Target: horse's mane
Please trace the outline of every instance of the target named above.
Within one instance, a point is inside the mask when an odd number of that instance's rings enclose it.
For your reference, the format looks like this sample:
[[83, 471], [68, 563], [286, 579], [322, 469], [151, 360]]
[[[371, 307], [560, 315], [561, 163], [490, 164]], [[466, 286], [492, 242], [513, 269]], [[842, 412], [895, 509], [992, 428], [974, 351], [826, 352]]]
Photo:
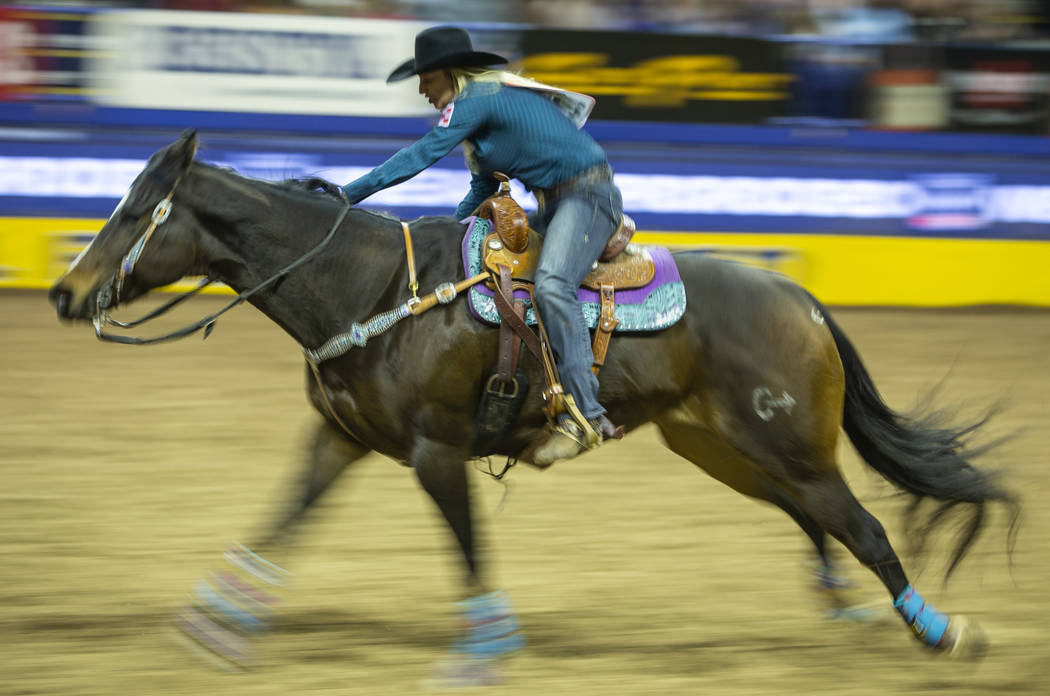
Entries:
[[[341, 187], [321, 177], [311, 176], [310, 177], [290, 178], [275, 184], [280, 188], [287, 191], [307, 193], [313, 195], [320, 193], [334, 198], [342, 202], [343, 198]], [[364, 212], [383, 218], [400, 221], [400, 218], [388, 212], [368, 210]]]
[[323, 178], [315, 176], [308, 177], [292, 178], [277, 183], [278, 187], [289, 191], [320, 192], [338, 199], [342, 200], [342, 196], [341, 187]]
[[[230, 167], [224, 167], [209, 165], [213, 170], [221, 171], [247, 181], [273, 186], [280, 190], [308, 199], [317, 200], [321, 198], [327, 199], [331, 198], [342, 204], [344, 199], [342, 191], [340, 186], [330, 181], [318, 176], [293, 177], [280, 181], [268, 181], [247, 176]], [[386, 211], [366, 210], [355, 208], [355, 210], [389, 220], [400, 221], [400, 217]]]
[[213, 163], [197, 161], [196, 163], [202, 165], [211, 170], [232, 176], [250, 183], [273, 186], [281, 190], [293, 193], [306, 194], [316, 197], [318, 193], [342, 201], [343, 197], [340, 186], [321, 177], [313, 176], [289, 178], [282, 181], [275, 181], [248, 176], [232, 167], [219, 165]]

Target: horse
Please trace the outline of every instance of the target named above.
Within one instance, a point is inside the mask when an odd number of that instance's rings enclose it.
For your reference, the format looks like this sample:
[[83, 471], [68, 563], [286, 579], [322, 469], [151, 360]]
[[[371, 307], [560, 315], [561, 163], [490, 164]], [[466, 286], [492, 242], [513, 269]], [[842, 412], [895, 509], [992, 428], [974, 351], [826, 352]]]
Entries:
[[[745, 496], [775, 505], [791, 517], [812, 543], [823, 587], [833, 591], [840, 580], [829, 556], [828, 536], [837, 540], [884, 584], [894, 608], [919, 643], [935, 653], [976, 659], [988, 642], [976, 620], [935, 610], [912, 585], [881, 524], [855, 497], [841, 475], [835, 455], [842, 429], [867, 464], [915, 501], [935, 503], [911, 528], [915, 539], [924, 540], [950, 509], [968, 512], [946, 575], [950, 575], [984, 526], [989, 505], [1012, 509], [1011, 532], [1020, 509], [1019, 499], [993, 473], [975, 467], [971, 436], [984, 422], [954, 427], [931, 415], [903, 415], [884, 403], [856, 349], [826, 307], [784, 275], [689, 251], [674, 254], [688, 300], [680, 321], [654, 334], [626, 333], [614, 339], [601, 374], [600, 400], [627, 432], [654, 422], [669, 449]], [[469, 462], [488, 455], [521, 456], [545, 430], [544, 402], [535, 386], [504, 437], [479, 449], [475, 417], [481, 393], [498, 352], [498, 330], [482, 324], [454, 299], [425, 312], [412, 313], [328, 359], [305, 361], [308, 401], [322, 416], [313, 436], [306, 468], [288, 506], [258, 538], [225, 554], [238, 574], [227, 574], [219, 590], [202, 595], [184, 630], [234, 664], [248, 661], [248, 646], [215, 637], [227, 628], [262, 625], [307, 511], [349, 466], [374, 451], [410, 468], [447, 523], [462, 561], [464, 627], [453, 651], [464, 674], [478, 675], [522, 646], [524, 633], [505, 593], [491, 587], [477, 547], [468, 483]], [[185, 276], [225, 283], [289, 334], [309, 354], [368, 317], [386, 317], [406, 300], [411, 261], [406, 258], [402, 222], [392, 216], [350, 207], [331, 184], [261, 181], [197, 160], [198, 133], [190, 130], [152, 156], [94, 240], [48, 291], [63, 322], [93, 321], [100, 338], [110, 311]], [[450, 217], [424, 217], [410, 222], [421, 289], [466, 279], [459, 248], [465, 225]], [[520, 365], [534, 386], [544, 382], [540, 362], [523, 358]], [[233, 611], [223, 594], [260, 601]], [[189, 328], [210, 330], [217, 314]]]

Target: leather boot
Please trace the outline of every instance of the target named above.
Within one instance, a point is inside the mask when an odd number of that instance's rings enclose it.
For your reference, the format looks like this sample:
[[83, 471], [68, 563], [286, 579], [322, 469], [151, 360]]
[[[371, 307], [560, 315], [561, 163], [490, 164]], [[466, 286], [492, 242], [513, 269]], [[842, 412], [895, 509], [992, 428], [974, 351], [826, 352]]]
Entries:
[[538, 446], [531, 456], [532, 463], [537, 466], [546, 467], [557, 461], [574, 458], [586, 450], [595, 448], [607, 439], [622, 439], [624, 432], [623, 426], [615, 427], [603, 413], [598, 417], [588, 421], [592, 433], [585, 433], [577, 422], [566, 415], [562, 415], [548, 438]]
[[624, 426], [615, 426], [604, 413], [595, 418], [590, 420], [591, 427], [601, 435], [602, 440], [613, 439], [622, 439], [625, 432]]

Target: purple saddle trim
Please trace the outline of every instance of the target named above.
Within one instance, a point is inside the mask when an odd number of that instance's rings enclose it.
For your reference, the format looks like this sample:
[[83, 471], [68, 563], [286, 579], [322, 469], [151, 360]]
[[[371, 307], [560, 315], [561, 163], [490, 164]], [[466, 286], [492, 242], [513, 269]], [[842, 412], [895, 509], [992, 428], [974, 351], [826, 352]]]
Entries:
[[[654, 262], [655, 272], [653, 280], [643, 287], [616, 291], [615, 316], [621, 321], [616, 331], [656, 331], [671, 326], [684, 314], [686, 303], [684, 287], [673, 257], [666, 248], [655, 246], [639, 246], [640, 252], [648, 254]], [[473, 217], [461, 221], [468, 226], [462, 244], [462, 254], [465, 274], [470, 277], [484, 271], [481, 245], [491, 229], [489, 221]], [[493, 291], [479, 283], [468, 290], [468, 304], [473, 315], [483, 322], [498, 325], [500, 320], [493, 297]], [[590, 328], [595, 328], [600, 314], [600, 296], [598, 292], [580, 287], [578, 296]], [[526, 322], [532, 325], [536, 323], [529, 296], [525, 291], [515, 291], [515, 297], [526, 302]]]

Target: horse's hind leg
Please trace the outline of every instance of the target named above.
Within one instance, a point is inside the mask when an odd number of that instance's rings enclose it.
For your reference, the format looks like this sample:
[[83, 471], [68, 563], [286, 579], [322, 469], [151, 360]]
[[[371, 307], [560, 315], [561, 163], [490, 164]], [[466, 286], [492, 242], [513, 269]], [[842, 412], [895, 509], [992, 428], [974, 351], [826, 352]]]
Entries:
[[818, 522], [783, 488], [741, 453], [716, 436], [707, 428], [682, 418], [683, 413], [676, 413], [658, 419], [657, 423], [665, 442], [671, 450], [693, 463], [713, 477], [744, 495], [776, 505], [793, 519], [812, 542], [816, 553], [816, 566], [814, 570], [815, 587], [820, 594], [831, 616], [854, 619], [865, 618], [865, 614], [856, 608], [848, 590], [851, 586], [834, 564], [827, 546], [828, 536]]
[[[759, 435], [760, 440], [742, 439], [743, 447], [768, 475], [782, 485], [808, 514], [829, 534], [838, 540], [864, 565], [871, 569], [882, 582], [894, 600], [894, 605], [919, 640], [929, 647], [967, 657], [979, 655], [987, 644], [977, 626], [960, 617], [951, 621], [922, 598], [911, 585], [882, 525], [856, 499], [841, 476], [834, 458], [835, 438], [807, 438], [797, 430], [774, 432], [777, 428]], [[792, 443], [790, 452], [780, 451], [775, 443]], [[782, 428], [790, 430], [791, 426], [783, 424]]]
[[463, 613], [464, 633], [457, 642], [452, 657], [439, 665], [436, 678], [440, 686], [451, 687], [478, 685], [494, 679], [494, 660], [520, 648], [523, 643], [519, 620], [511, 608], [509, 600], [502, 591], [490, 591], [483, 582], [484, 566], [477, 547], [476, 532], [471, 507], [470, 484], [467, 474], [466, 451], [428, 438], [419, 438], [413, 446], [409, 460], [421, 485], [436, 504], [453, 533], [465, 564], [467, 596], [457, 604]]

